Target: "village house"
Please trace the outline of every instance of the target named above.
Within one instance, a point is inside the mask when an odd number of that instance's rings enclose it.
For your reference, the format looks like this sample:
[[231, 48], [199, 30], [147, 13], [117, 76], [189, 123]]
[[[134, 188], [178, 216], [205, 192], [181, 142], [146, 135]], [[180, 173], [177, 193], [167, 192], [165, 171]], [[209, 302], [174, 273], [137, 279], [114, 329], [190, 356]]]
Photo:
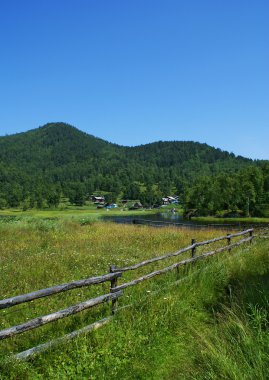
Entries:
[[177, 196], [166, 196], [168, 197], [163, 197], [162, 200], [162, 204], [165, 205], [174, 204], [178, 204], [179, 202], [179, 197]]
[[105, 199], [104, 196], [92, 196], [91, 198], [93, 203], [94, 202], [96, 204], [103, 204], [105, 203]]

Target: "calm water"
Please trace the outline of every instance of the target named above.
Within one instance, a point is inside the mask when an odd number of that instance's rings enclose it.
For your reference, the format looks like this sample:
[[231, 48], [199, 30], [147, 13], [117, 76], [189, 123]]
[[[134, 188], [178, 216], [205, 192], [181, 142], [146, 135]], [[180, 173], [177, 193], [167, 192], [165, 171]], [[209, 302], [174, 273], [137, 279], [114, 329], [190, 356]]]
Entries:
[[213, 227], [211, 226], [223, 228], [224, 226], [230, 227], [232, 226], [237, 227], [241, 227], [240, 223], [236, 222], [237, 223], [227, 223], [219, 221], [207, 223], [203, 222], [199, 222], [183, 219], [182, 214], [169, 212], [149, 215], [144, 215], [141, 211], [141, 215], [129, 216], [124, 216], [124, 211], [122, 216], [107, 216], [103, 219], [118, 223], [122, 223], [145, 224], [150, 224], [158, 226], [158, 221], [161, 224], [174, 224], [180, 226], [186, 226], [195, 228], [196, 227]]

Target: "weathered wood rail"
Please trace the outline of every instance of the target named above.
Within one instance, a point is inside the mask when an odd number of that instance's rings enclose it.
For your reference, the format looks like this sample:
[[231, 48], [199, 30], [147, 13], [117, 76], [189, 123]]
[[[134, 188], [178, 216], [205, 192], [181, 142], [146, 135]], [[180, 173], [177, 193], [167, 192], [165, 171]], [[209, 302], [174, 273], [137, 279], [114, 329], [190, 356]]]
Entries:
[[[123, 276], [121, 272], [113, 273], [112, 272], [102, 276], [98, 276], [62, 284], [20, 295], [1, 300], [0, 301], [0, 310], [10, 308], [20, 304], [29, 302], [41, 298], [50, 296], [75, 289], [108, 282], [110, 283], [110, 292], [108, 293], [74, 305], [56, 312], [35, 318], [19, 325], [13, 326], [0, 331], [0, 341], [28, 331], [70, 316], [91, 308], [98, 305], [112, 301], [112, 309], [113, 313], [116, 304], [115, 302], [119, 297], [123, 295], [122, 291], [111, 291], [116, 278]], [[40, 352], [51, 346], [69, 339], [71, 339], [83, 333], [100, 327], [110, 319], [106, 317], [104, 320], [95, 322], [91, 325], [87, 326], [80, 330], [73, 332], [55, 340], [32, 348], [17, 355], [16, 357], [20, 359], [24, 359], [35, 353]]]
[[2, 300], [0, 300], [0, 309], [8, 308], [22, 303], [29, 302], [33, 300], [53, 295], [59, 293], [78, 288], [89, 286], [94, 284], [98, 284], [113, 280], [114, 279], [121, 276], [121, 273], [110, 273], [105, 275], [71, 282], [67, 283], [36, 291], [22, 295], [17, 296]]
[[108, 316], [87, 326], [82, 328], [79, 330], [74, 331], [59, 338], [57, 338], [53, 340], [42, 344], [19, 353], [14, 357], [17, 359], [22, 360], [26, 360], [32, 356], [45, 351], [59, 345], [76, 338], [79, 336], [84, 334], [95, 330], [105, 325], [111, 321], [112, 317], [113, 316]]
[[[155, 271], [149, 273], [145, 275], [127, 283], [114, 287], [111, 291], [117, 291], [122, 290], [128, 287], [133, 286], [139, 283], [156, 276], [167, 272], [180, 267], [188, 264], [208, 257], [224, 251], [229, 250], [242, 244], [247, 242], [251, 242], [253, 238], [252, 231], [254, 230], [249, 230], [250, 236], [239, 241], [235, 243], [216, 249], [212, 251], [193, 256], [190, 258], [181, 261], [165, 268]], [[190, 246], [188, 250], [193, 249], [197, 243]], [[208, 244], [210, 243], [206, 242], [202, 245]], [[125, 272], [128, 269], [124, 268]], [[133, 270], [133, 267], [129, 270]], [[121, 270], [119, 267], [117, 270]], [[142, 265], [149, 264], [147, 263]], [[170, 257], [172, 256], [167, 256]]]
[[[104, 275], [71, 282], [39, 290], [29, 293], [8, 298], [0, 301], [0, 310], [8, 308], [38, 299], [74, 289], [99, 284], [106, 282], [110, 282], [110, 292], [105, 294], [77, 304], [56, 312], [35, 318], [19, 325], [6, 328], [0, 332], [0, 340], [6, 339], [29, 330], [35, 329], [44, 325], [75, 314], [98, 305], [111, 301], [112, 305], [111, 315], [100, 321], [96, 321], [90, 325], [49, 342], [33, 347], [14, 356], [18, 359], [26, 359], [32, 355], [45, 350], [50, 347], [76, 337], [83, 333], [93, 330], [102, 326], [111, 320], [114, 313], [118, 310], [118, 300], [123, 294], [123, 290], [129, 287], [134, 286], [144, 281], [186, 265], [198, 261], [205, 259], [219, 253], [226, 251], [230, 251], [234, 248], [248, 242], [251, 243], [255, 235], [253, 234], [254, 230], [251, 228], [244, 231], [214, 238], [201, 242], [197, 242], [192, 238], [192, 244], [175, 252], [152, 258], [130, 266], [120, 268], [114, 265], [109, 266], [109, 273]], [[179, 256], [186, 252], [190, 252], [190, 257], [158, 270], [153, 271], [130, 281], [118, 285], [118, 279], [122, 277], [125, 272], [135, 270], [155, 262]], [[203, 253], [197, 254], [197, 248], [226, 240], [228, 245]], [[240, 241], [232, 242], [232, 239], [242, 237]]]
[[220, 241], [225, 239], [229, 242], [227, 243], [230, 244], [232, 238], [248, 234], [252, 234], [253, 233], [253, 229], [248, 229], [248, 230], [233, 234], [230, 234], [216, 238], [201, 242], [195, 242], [193, 238], [192, 242], [194, 242], [189, 246], [182, 249], [178, 251], [150, 259], [146, 260], [134, 265], [120, 268], [121, 267], [113, 266], [112, 272], [123, 272], [137, 269], [141, 267], [152, 263], [158, 261], [170, 258], [171, 257], [180, 255], [186, 252], [191, 250], [193, 253], [196, 248], [197, 247], [206, 245]]
[[0, 340], [8, 338], [13, 336], [44, 325], [75, 314], [84, 310], [100, 304], [112, 300], [114, 300], [123, 294], [121, 291], [116, 291], [118, 292], [106, 294], [69, 307], [51, 314], [33, 319], [27, 322], [20, 325], [14, 326], [0, 331]]

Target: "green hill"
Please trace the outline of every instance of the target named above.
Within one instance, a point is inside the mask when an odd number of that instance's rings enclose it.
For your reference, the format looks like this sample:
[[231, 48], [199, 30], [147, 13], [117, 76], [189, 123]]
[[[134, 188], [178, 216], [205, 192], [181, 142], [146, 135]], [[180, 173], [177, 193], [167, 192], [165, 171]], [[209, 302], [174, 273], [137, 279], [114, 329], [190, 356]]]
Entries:
[[169, 193], [176, 193], [184, 198], [187, 193], [186, 189], [196, 183], [198, 178], [215, 176], [225, 172], [227, 176], [249, 167], [259, 167], [263, 164], [200, 143], [188, 141], [159, 142], [133, 147], [125, 147], [113, 144], [85, 133], [65, 123], [49, 123], [42, 127], [23, 133], [0, 137], [0, 207], [16, 207], [26, 202], [26, 207], [56, 206], [59, 202], [60, 195], [67, 197], [74, 203], [79, 199], [82, 204], [93, 191], [110, 192], [115, 199], [120, 195], [131, 199], [141, 199], [144, 204], [153, 204]]

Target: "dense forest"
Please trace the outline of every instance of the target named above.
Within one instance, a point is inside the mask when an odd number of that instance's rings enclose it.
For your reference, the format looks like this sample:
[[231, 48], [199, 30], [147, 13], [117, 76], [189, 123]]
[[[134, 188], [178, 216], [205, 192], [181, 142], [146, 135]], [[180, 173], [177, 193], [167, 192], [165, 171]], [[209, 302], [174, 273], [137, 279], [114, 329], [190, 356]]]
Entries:
[[11, 207], [33, 208], [58, 207], [61, 197], [67, 197], [72, 204], [83, 205], [93, 192], [105, 194], [108, 202], [112, 202], [119, 198], [138, 199], [145, 205], [159, 204], [163, 196], [177, 194], [186, 210], [191, 209], [202, 215], [219, 213], [225, 210], [233, 212], [239, 211], [246, 215], [262, 215], [264, 209], [269, 202], [269, 161], [253, 161], [197, 142], [159, 142], [133, 147], [126, 147], [113, 144], [82, 132], [70, 125], [63, 123], [50, 123], [39, 128], [23, 133], [0, 137], [0, 208]]

